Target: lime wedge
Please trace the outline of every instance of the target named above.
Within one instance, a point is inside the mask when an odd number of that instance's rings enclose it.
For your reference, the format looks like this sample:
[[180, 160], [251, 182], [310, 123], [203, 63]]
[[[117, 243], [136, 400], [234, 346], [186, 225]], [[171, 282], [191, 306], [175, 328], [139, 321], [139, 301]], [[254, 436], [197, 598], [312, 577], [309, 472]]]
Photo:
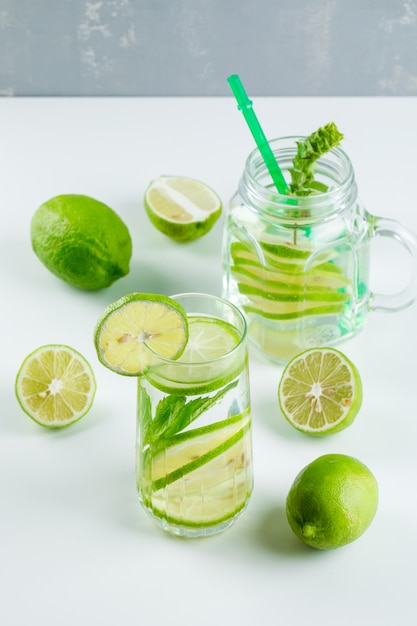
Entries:
[[134, 376], [142, 375], [154, 359], [153, 353], [168, 359], [176, 359], [183, 353], [188, 337], [188, 330], [186, 314], [182, 307], [173, 299], [159, 294], [139, 293], [134, 293], [125, 296], [108, 306], [97, 323], [95, 331], [95, 345], [98, 357], [101, 363], [118, 374]]
[[278, 389], [278, 397], [281, 410], [284, 416], [292, 426], [305, 433], [312, 435], [321, 436], [337, 432], [349, 426], [355, 418], [362, 404], [362, 384], [358, 370], [344, 354], [334, 349], [328, 348], [315, 348], [304, 352], [298, 355], [289, 362], [284, 370]]
[[95, 378], [91, 367], [85, 358], [78, 352], [69, 346], [51, 344], [40, 347], [26, 357], [21, 366], [16, 377], [15, 390], [17, 398], [22, 408], [34, 421], [43, 426], [54, 428], [67, 426], [78, 420], [88, 412], [92, 405], [96, 388]]
[[221, 215], [222, 205], [220, 198], [212, 189], [205, 184], [192, 178], [173, 176], [160, 176], [151, 182], [146, 191], [144, 201], [146, 211], [149, 218], [156, 228], [174, 240], [181, 242], [191, 241], [208, 233]]

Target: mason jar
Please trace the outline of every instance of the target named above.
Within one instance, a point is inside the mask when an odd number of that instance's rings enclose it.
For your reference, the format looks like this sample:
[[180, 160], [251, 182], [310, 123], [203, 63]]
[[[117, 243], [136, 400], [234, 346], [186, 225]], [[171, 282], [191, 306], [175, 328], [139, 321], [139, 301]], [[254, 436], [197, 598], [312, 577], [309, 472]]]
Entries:
[[[223, 296], [242, 310], [247, 318], [249, 339], [268, 357], [280, 364], [308, 348], [333, 345], [357, 334], [363, 328], [370, 310], [398, 311], [410, 306], [416, 297], [417, 257], [417, 237], [406, 226], [395, 220], [375, 216], [367, 212], [359, 198], [353, 167], [346, 153], [337, 146], [316, 161], [315, 178], [321, 191], [307, 196], [294, 196], [279, 193], [273, 183], [259, 150], [255, 149], [248, 157], [238, 188], [227, 209], [223, 240]], [[379, 236], [392, 238], [405, 248], [412, 264], [411, 279], [408, 285], [398, 293], [386, 295], [373, 292], [370, 287], [371, 240]], [[285, 137], [272, 140], [270, 146], [286, 180], [297, 150], [297, 142], [304, 141], [305, 137]]]

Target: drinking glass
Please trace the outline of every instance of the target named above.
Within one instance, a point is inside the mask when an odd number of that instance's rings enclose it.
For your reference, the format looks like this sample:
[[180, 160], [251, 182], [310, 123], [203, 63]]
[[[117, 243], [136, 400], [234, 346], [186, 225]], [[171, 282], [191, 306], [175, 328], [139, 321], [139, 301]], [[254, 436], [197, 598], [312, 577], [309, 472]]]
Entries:
[[154, 354], [151, 365], [144, 376], [138, 379], [136, 466], [137, 470], [137, 487], [141, 503], [153, 520], [168, 533], [188, 537], [202, 537], [221, 532], [232, 525], [247, 505], [253, 487], [250, 397], [246, 337], [247, 329], [244, 315], [232, 304], [215, 296], [203, 294], [182, 294], [172, 296], [187, 312], [189, 337], [185, 352], [176, 360], [166, 359]]

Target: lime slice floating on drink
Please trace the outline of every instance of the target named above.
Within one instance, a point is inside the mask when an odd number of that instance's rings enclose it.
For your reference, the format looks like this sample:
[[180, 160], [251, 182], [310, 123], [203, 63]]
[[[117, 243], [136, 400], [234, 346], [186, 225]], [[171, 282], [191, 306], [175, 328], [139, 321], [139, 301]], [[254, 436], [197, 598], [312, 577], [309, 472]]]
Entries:
[[176, 359], [183, 353], [188, 337], [188, 327], [186, 314], [183, 308], [174, 300], [164, 295], [144, 293], [135, 293], [126, 295], [107, 307], [96, 325], [95, 334], [95, 345], [98, 357], [101, 363], [118, 374], [134, 376], [142, 375], [151, 363], [155, 354], [168, 359]]
[[43, 426], [54, 428], [67, 426], [78, 420], [88, 412], [92, 405], [96, 388], [95, 378], [90, 365], [82, 355], [69, 346], [51, 344], [40, 347], [29, 355], [23, 362], [17, 374], [15, 388], [17, 398], [22, 408], [34, 421]]
[[189, 316], [189, 339], [182, 356], [181, 360], [188, 363], [197, 363], [210, 361], [228, 354], [239, 343], [240, 339], [239, 335], [235, 328], [227, 322], [214, 318], [199, 316]]
[[355, 418], [361, 406], [362, 400], [362, 384], [358, 370], [344, 354], [334, 349], [328, 348], [315, 348], [304, 352], [298, 355], [287, 364], [279, 384], [278, 393], [280, 407], [284, 416], [296, 429], [311, 435], [321, 436], [337, 432], [349, 426]]
[[165, 363], [158, 364], [147, 371], [147, 377], [154, 386], [167, 393], [193, 395], [208, 393], [224, 385], [235, 378], [244, 367], [245, 361], [240, 352], [233, 350], [240, 344], [240, 336], [234, 327], [230, 324], [217, 318], [188, 315], [188, 341], [182, 354], [175, 364]]
[[221, 215], [222, 205], [220, 198], [212, 189], [205, 184], [192, 178], [173, 176], [160, 176], [151, 182], [145, 193], [144, 202], [147, 215], [156, 228], [169, 237], [180, 242], [192, 241], [208, 233]]

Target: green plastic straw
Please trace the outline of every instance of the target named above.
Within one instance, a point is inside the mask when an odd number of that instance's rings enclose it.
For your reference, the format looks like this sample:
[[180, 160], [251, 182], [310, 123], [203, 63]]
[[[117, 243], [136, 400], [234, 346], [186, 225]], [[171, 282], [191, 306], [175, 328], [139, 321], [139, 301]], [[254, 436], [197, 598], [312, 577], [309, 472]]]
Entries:
[[268, 141], [260, 125], [252, 106], [252, 101], [249, 99], [238, 75], [235, 74], [228, 77], [227, 80], [238, 104], [238, 109], [241, 110], [269, 172], [277, 189], [280, 194], [286, 194], [288, 186], [275, 158]]

